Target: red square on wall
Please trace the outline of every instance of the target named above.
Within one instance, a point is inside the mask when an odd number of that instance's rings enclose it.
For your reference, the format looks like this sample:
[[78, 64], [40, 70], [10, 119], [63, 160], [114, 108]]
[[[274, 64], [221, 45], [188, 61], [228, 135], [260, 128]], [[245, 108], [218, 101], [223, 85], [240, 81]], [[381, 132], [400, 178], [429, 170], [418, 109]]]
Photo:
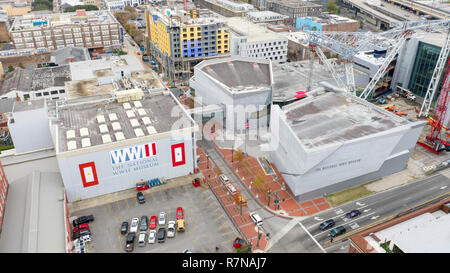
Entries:
[[171, 145], [172, 159], [173, 167], [183, 165], [185, 164], [185, 150], [184, 143], [181, 143], [177, 144]]
[[82, 180], [84, 188], [85, 187], [87, 187], [99, 184], [95, 166], [95, 162], [88, 162], [90, 163], [79, 164], [79, 167]]

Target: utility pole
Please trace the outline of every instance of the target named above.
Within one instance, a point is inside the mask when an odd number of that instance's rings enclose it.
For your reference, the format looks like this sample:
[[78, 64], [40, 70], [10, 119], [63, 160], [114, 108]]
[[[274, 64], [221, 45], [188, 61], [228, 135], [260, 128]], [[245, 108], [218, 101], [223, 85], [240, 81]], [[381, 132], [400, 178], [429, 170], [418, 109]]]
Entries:
[[270, 188], [269, 188], [267, 193], [268, 195], [268, 206], [267, 204], [268, 208], [270, 206], [271, 192]]

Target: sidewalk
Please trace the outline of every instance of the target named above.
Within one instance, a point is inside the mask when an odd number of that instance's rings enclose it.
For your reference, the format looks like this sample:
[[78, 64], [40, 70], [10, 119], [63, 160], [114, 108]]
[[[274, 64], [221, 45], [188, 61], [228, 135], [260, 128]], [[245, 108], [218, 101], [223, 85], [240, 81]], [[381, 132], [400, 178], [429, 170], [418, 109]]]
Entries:
[[[229, 149], [222, 149], [213, 142], [217, 149], [219, 150], [223, 157], [232, 168], [239, 176], [244, 183], [256, 198], [263, 204], [273, 213], [282, 216], [291, 218], [294, 217], [312, 215], [316, 213], [331, 208], [330, 204], [323, 198], [319, 198], [312, 200], [306, 200], [303, 202], [297, 202], [295, 199], [293, 194], [285, 182], [283, 178], [273, 163], [271, 163], [271, 166], [276, 173], [272, 175], [265, 175], [263, 169], [256, 158], [248, 155], [240, 162], [232, 161], [232, 151]], [[258, 178], [263, 180], [264, 186], [257, 188], [254, 183]], [[263, 188], [270, 189], [271, 193], [270, 201], [270, 205], [266, 206], [269, 202], [268, 192], [261, 189]], [[279, 198], [279, 202], [278, 207], [274, 202], [275, 197], [277, 194]]]

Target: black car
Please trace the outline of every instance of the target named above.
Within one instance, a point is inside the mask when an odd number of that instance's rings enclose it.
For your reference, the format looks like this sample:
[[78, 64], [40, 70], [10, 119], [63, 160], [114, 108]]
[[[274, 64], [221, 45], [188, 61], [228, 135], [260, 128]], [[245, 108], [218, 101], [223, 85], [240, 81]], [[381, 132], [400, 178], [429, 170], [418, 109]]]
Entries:
[[82, 216], [74, 220], [73, 221], [73, 226], [75, 227], [81, 224], [87, 223], [93, 221], [94, 219], [93, 215], [89, 215], [87, 216]]
[[127, 252], [132, 252], [134, 249], [134, 244], [135, 238], [136, 236], [134, 232], [132, 232], [127, 235], [126, 243], [125, 248], [126, 253]]
[[353, 210], [351, 211], [347, 213], [346, 212], [346, 217], [349, 218], [353, 218], [360, 215], [362, 213], [358, 210]]
[[148, 218], [147, 216], [143, 216], [141, 217], [140, 226], [140, 231], [147, 231], [148, 227]]
[[330, 220], [327, 220], [319, 225], [320, 230], [325, 230], [334, 226], [335, 225], [335, 221], [332, 219], [328, 219]]
[[159, 228], [158, 231], [158, 243], [163, 243], [165, 241], [166, 233], [166, 229], [164, 228]]
[[335, 228], [330, 231], [329, 236], [333, 237], [333, 238], [340, 235], [345, 233], [346, 231], [345, 227], [341, 226]]
[[122, 222], [121, 229], [121, 234], [126, 234], [128, 231], [128, 223], [129, 222], [126, 221]]
[[91, 235], [91, 233], [89, 229], [84, 229], [82, 230], [81, 230], [77, 232], [73, 233], [72, 240], [74, 240], [83, 236], [87, 235]]
[[144, 196], [142, 192], [138, 192], [137, 195], [137, 199], [139, 203], [140, 204], [144, 204], [145, 202], [145, 200]]

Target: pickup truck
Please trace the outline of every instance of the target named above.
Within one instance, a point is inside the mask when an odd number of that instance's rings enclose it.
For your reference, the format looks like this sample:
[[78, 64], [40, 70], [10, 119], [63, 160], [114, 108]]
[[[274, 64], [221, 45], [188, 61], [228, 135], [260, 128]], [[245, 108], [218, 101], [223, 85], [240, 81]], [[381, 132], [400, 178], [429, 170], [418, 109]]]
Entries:
[[134, 246], [135, 236], [136, 236], [134, 232], [132, 232], [128, 234], [126, 241], [125, 251], [128, 252], [132, 252], [134, 250]]

